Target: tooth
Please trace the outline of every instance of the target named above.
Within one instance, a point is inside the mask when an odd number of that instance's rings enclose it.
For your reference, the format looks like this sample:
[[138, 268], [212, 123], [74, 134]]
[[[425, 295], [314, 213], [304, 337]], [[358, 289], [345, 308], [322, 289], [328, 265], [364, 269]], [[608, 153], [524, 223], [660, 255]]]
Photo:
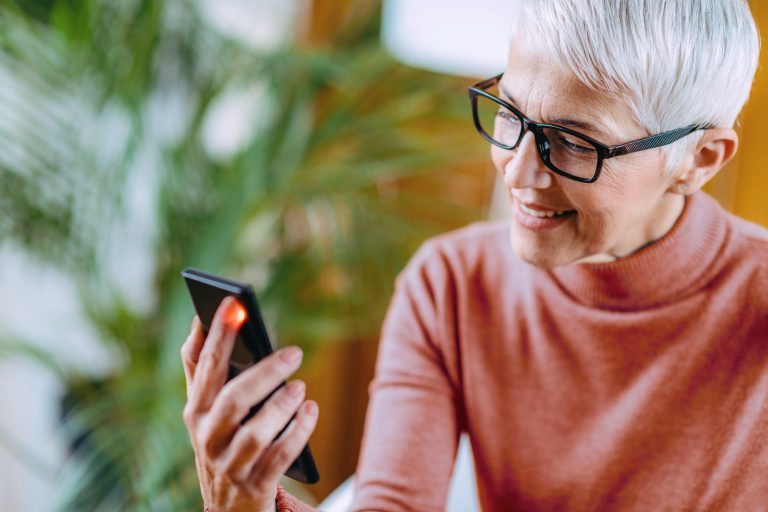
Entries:
[[540, 218], [552, 218], [556, 216], [559, 216], [565, 213], [565, 211], [540, 211], [532, 209], [526, 206], [521, 204], [522, 209], [527, 213], [533, 216]]

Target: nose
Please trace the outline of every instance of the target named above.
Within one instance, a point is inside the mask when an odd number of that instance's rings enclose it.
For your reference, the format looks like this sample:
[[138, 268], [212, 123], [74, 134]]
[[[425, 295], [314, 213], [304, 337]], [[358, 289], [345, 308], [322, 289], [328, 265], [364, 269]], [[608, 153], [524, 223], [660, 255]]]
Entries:
[[499, 171], [501, 172], [504, 184], [510, 189], [536, 188], [541, 189], [549, 188], [553, 183], [553, 176], [540, 157], [533, 132], [528, 132], [524, 136], [518, 147], [513, 151], [500, 150], [504, 153], [499, 162], [500, 166]]

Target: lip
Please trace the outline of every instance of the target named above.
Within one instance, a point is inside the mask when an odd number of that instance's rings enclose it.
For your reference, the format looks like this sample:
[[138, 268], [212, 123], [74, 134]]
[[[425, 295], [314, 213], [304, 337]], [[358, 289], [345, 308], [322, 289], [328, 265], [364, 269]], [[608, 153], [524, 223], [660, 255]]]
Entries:
[[522, 226], [533, 231], [541, 231], [557, 227], [566, 222], [575, 215], [576, 211], [570, 211], [561, 217], [543, 218], [534, 216], [527, 213], [520, 208], [520, 204], [524, 204], [528, 208], [538, 210], [543, 212], [556, 211], [563, 211], [563, 209], [557, 209], [529, 203], [524, 203], [514, 197], [514, 216], [517, 222]]
[[545, 212], [554, 211], [567, 211], [572, 209], [570, 208], [556, 208], [535, 203], [531, 203], [523, 200], [515, 195], [511, 195], [514, 201], [522, 204], [531, 209], [537, 210]]

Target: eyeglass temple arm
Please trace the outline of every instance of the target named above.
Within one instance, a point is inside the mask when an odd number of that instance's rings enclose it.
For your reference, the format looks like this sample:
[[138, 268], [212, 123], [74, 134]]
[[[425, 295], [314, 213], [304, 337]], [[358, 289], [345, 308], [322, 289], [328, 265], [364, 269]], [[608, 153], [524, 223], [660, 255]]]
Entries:
[[606, 156], [608, 158], [627, 154], [668, 145], [698, 130], [710, 128], [710, 126], [693, 124], [689, 126], [673, 130], [620, 145], [609, 147]]
[[503, 73], [487, 79], [476, 84], [472, 87], [482, 90], [484, 90], [491, 87], [500, 81], [501, 76], [502, 77]]

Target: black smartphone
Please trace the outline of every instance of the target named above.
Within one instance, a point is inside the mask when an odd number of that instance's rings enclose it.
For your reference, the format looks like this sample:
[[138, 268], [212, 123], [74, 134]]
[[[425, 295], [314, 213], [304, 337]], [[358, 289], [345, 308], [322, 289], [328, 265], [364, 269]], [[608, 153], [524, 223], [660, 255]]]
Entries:
[[[204, 333], [207, 337], [215, 313], [223, 299], [229, 296], [235, 297], [245, 309], [247, 316], [236, 338], [229, 364], [228, 380], [274, 351], [261, 316], [254, 291], [250, 285], [234, 281], [193, 268], [186, 268], [181, 273], [187, 285], [194, 307], [201, 322]], [[306, 445], [299, 456], [284, 474], [298, 481], [310, 484], [319, 482], [319, 475], [308, 445]], [[261, 402], [253, 406], [246, 417], [242, 419], [241, 424], [252, 416], [274, 392], [286, 383], [282, 383]], [[287, 424], [281, 431], [278, 436], [285, 430]]]

